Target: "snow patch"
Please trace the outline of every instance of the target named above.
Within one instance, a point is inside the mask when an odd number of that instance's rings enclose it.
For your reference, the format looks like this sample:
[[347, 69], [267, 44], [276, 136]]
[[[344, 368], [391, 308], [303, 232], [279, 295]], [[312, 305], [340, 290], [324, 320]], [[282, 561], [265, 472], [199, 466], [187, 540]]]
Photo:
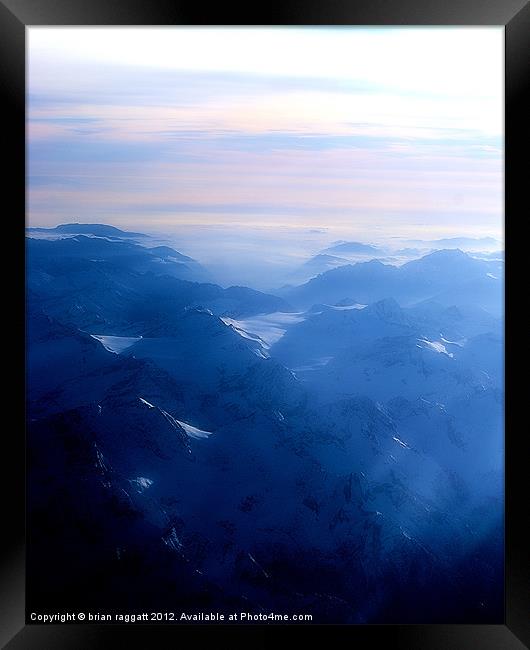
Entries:
[[266, 352], [259, 348], [252, 350], [252, 352], [258, 357], [263, 359], [267, 359], [270, 358], [268, 354]]
[[412, 540], [412, 538], [405, 530], [401, 529], [402, 534], [406, 539], [411, 540]]
[[446, 344], [455, 345], [459, 347], [464, 347], [465, 343], [465, 339], [462, 340], [457, 342], [458, 341], [453, 341], [447, 340], [447, 339], [440, 335], [440, 339], [442, 343]]
[[103, 455], [100, 451], [96, 444], [94, 442], [94, 446], [96, 451], [96, 461], [95, 466], [100, 470], [103, 472], [107, 472], [109, 468], [107, 466]]
[[240, 322], [228, 317], [220, 317], [220, 319], [224, 324], [228, 326], [235, 331], [244, 338], [254, 341], [258, 342], [262, 342], [259, 336], [252, 334], [240, 327]]
[[318, 369], [323, 367], [331, 361], [335, 357], [329, 356], [324, 356], [326, 357], [321, 357], [311, 360], [310, 359], [310, 363], [305, 365], [294, 368], [294, 372], [299, 372], [299, 373], [311, 371]]
[[354, 303], [356, 304], [348, 305], [324, 305], [336, 311], [341, 311], [350, 310], [354, 309], [361, 310], [367, 307], [367, 305], [366, 304]]
[[258, 567], [266, 578], [270, 578], [270, 576], [265, 570], [252, 555], [249, 551], [248, 554], [247, 552], [248, 556], [253, 563]]
[[162, 539], [165, 544], [174, 551], [181, 553], [183, 548], [181, 541], [178, 536], [174, 527], [172, 527], [167, 535], [163, 536]]
[[403, 447], [407, 449], [411, 449], [411, 447], [406, 443], [397, 437], [395, 436], [393, 436], [393, 440]]
[[195, 427], [187, 423], [182, 421], [176, 420], [176, 421], [184, 430], [187, 435], [192, 438], [197, 439], [205, 439], [212, 435], [212, 432], [205, 431]]
[[117, 354], [119, 354], [136, 343], [136, 342], [143, 337], [122, 337], [116, 336], [96, 335], [92, 334], [91, 336], [100, 342], [107, 351]]
[[130, 483], [134, 485], [138, 493], [140, 494], [150, 487], [154, 483], [151, 479], [143, 477], [138, 477], [129, 481]]
[[448, 352], [444, 344], [440, 341], [430, 341], [426, 339], [418, 339], [423, 345], [417, 345], [417, 347], [425, 349], [429, 349], [441, 354], [444, 354], [453, 359], [454, 353]]
[[282, 338], [289, 326], [305, 320], [306, 316], [305, 312], [288, 313], [284, 312], [274, 312], [274, 313], [258, 315], [247, 319], [236, 320], [225, 318], [222, 319], [226, 324], [228, 320], [235, 328], [243, 330], [250, 339], [252, 335], [256, 336], [268, 346], [270, 347]]

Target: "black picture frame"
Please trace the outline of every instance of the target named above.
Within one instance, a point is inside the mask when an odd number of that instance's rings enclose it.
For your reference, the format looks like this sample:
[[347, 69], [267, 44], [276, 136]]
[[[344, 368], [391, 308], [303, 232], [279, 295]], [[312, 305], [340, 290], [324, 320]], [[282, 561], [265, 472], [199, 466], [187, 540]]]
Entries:
[[[4, 90], [3, 157], [8, 162], [5, 183], [10, 206], [4, 217], [11, 231], [9, 249], [17, 254], [16, 268], [10, 267], [6, 282], [11, 294], [7, 299], [14, 310], [9, 326], [18, 333], [15, 361], [8, 369], [18, 424], [4, 430], [3, 453], [4, 502], [9, 501], [13, 511], [4, 515], [5, 548], [0, 563], [0, 644], [9, 650], [114, 647], [127, 635], [138, 647], [165, 647], [192, 633], [195, 642], [232, 648], [237, 641], [268, 646], [277, 635], [294, 631], [294, 627], [256, 626], [231, 627], [201, 626], [25, 625], [24, 598], [25, 481], [24, 406], [24, 229], [22, 216], [25, 212], [25, 28], [34, 25], [468, 25], [504, 25], [506, 49], [505, 114], [505, 212], [508, 219], [524, 218], [515, 214], [523, 203], [525, 138], [525, 107], [522, 97], [525, 81], [530, 78], [530, 6], [526, 0], [373, 0], [287, 1], [275, 7], [267, 4], [251, 7], [219, 5], [208, 12], [201, 4], [159, 0], [0, 0], [0, 87]], [[295, 628], [296, 637], [308, 632], [317, 643], [337, 633], [353, 647], [370, 647], [379, 643], [409, 650], [476, 650], [509, 650], [530, 647], [530, 567], [525, 518], [527, 511], [527, 470], [517, 470], [522, 458], [528, 458], [524, 420], [519, 424], [510, 410], [515, 402], [515, 381], [511, 379], [511, 343], [507, 340], [506, 477], [506, 604], [504, 625], [412, 625], [308, 626]], [[229, 631], [234, 641], [226, 646], [219, 640]], [[510, 247], [514, 226], [506, 229], [506, 244]], [[510, 326], [510, 310], [505, 321]], [[505, 294], [509, 303], [510, 287]]]

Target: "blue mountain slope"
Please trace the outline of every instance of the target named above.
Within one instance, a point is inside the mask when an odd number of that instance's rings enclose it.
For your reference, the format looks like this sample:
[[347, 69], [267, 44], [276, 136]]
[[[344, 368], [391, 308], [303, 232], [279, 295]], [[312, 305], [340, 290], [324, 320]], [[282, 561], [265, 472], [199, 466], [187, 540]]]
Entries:
[[33, 232], [62, 235], [69, 234], [75, 234], [94, 235], [100, 237], [110, 237], [123, 239], [126, 238], [144, 238], [148, 236], [137, 232], [125, 231], [110, 225], [93, 223], [88, 224], [76, 223], [70, 223], [66, 224], [61, 224], [53, 228], [27, 228], [28, 232]]
[[[182, 413], [171, 413], [142, 397], [116, 395], [112, 391], [98, 403], [32, 425], [38, 433], [46, 431], [49, 441], [60, 432], [59, 446], [67, 435], [70, 449], [78, 431], [91, 432], [85, 458], [93, 457], [93, 476], [99, 475], [108, 495], [117, 494], [121, 507], [141, 515], [140, 530], [130, 542], [123, 538], [119, 521], [114, 526], [121, 554], [131, 554], [137, 539], [147, 537], [149, 531], [158, 531], [158, 539], [202, 577], [232, 598], [243, 592], [252, 611], [275, 603], [291, 609], [296, 591], [296, 605], [310, 603], [324, 620], [360, 622], [385, 605], [387, 583], [379, 578], [396, 570], [406, 574], [416, 561], [429, 567], [428, 574], [442, 576], [447, 570], [446, 548], [456, 537], [464, 552], [472, 540], [455, 514], [436, 521], [455, 488], [440, 475], [439, 494], [426, 493], [421, 472], [435, 473], [436, 460], [425, 460], [395, 440], [395, 424], [368, 400], [354, 400], [317, 414], [308, 412], [310, 438], [300, 430], [293, 440], [293, 431], [279, 419], [271, 420], [258, 413], [222, 426], [204, 427], [200, 421], [186, 422]], [[349, 603], [349, 612], [341, 606], [325, 607], [330, 598]], [[402, 465], [407, 455], [413, 457], [414, 475]], [[344, 540], [352, 540], [352, 553], [345, 553]], [[313, 573], [301, 572], [302, 563], [314, 567]], [[137, 576], [137, 590], [149, 576]], [[377, 596], [366, 601], [366, 588]], [[192, 432], [198, 429], [204, 433], [199, 438]], [[338, 423], [336, 428], [329, 428], [329, 421]], [[423, 485], [423, 494], [413, 487]], [[402, 580], [400, 590], [408, 588]], [[427, 595], [428, 580], [423, 587]]]
[[[491, 267], [460, 253], [442, 254], [399, 269], [373, 262], [324, 273], [326, 292], [337, 272], [336, 298], [294, 318], [285, 335], [271, 348], [240, 324], [219, 317], [290, 309], [281, 299], [245, 288], [188, 282], [156, 271], [160, 262], [128, 243], [77, 237], [28, 245], [28, 439], [30, 478], [28, 491], [29, 565], [38, 577], [27, 598], [34, 608], [65, 605], [62, 592], [79, 611], [104, 604], [129, 610], [159, 607], [170, 602], [199, 611], [209, 608], [312, 613], [319, 622], [350, 623], [374, 622], [501, 621], [503, 613], [502, 588], [502, 406], [503, 400], [502, 343], [500, 320], [480, 306], [451, 304], [442, 293], [495, 274]], [[155, 258], [172, 262], [173, 250], [155, 249]], [[383, 299], [356, 304], [384, 290]]]
[[370, 244], [366, 244], [358, 242], [339, 242], [322, 251], [326, 254], [340, 255], [341, 254], [350, 254], [373, 255], [382, 252], [379, 248]]
[[501, 378], [502, 343], [500, 338], [484, 337], [484, 344], [473, 357], [470, 349], [474, 342], [469, 340], [464, 346], [429, 340], [425, 337], [409, 336], [381, 338], [361, 349], [351, 349], [332, 359], [323, 367], [310, 374], [308, 380], [319, 388], [321, 395], [333, 400], [335, 395], [352, 394], [364, 394], [379, 402], [384, 402], [400, 396], [410, 399], [422, 398], [444, 404], [449, 398], [464, 394], [468, 394], [484, 386], [499, 386]]
[[[89, 375], [97, 371], [98, 380], [86, 381], [85, 394], [87, 388], [98, 385], [105, 374], [111, 371], [116, 361], [116, 356], [106, 351], [97, 341], [87, 334], [58, 322], [41, 312], [29, 310], [27, 316], [27, 324], [26, 328], [28, 349], [27, 360], [28, 399], [30, 403], [46, 396], [47, 408], [49, 408], [54, 399], [51, 391], [81, 375]], [[60, 402], [59, 408], [64, 407], [64, 402]]]
[[318, 364], [333, 357], [345, 349], [353, 347], [359, 348], [380, 337], [405, 335], [417, 329], [415, 324], [393, 299], [386, 299], [362, 309], [316, 309], [303, 321], [291, 327], [281, 339], [271, 348], [271, 354], [290, 367]]
[[[503, 273], [498, 263], [473, 258], [459, 250], [442, 250], [430, 254], [399, 267], [384, 264], [377, 260], [341, 267], [324, 273], [298, 287], [287, 290], [283, 295], [295, 306], [308, 307], [316, 303], [334, 304], [347, 296], [354, 295], [360, 302], [369, 303], [391, 296], [404, 306], [413, 304], [420, 301], [435, 298], [448, 306], [455, 304], [471, 304], [488, 309], [499, 299], [502, 284], [500, 280], [494, 281], [487, 273], [501, 277]], [[479, 294], [474, 292], [472, 283], [490, 280]], [[450, 302], [453, 295], [458, 296], [458, 302]]]
[[168, 275], [183, 279], [198, 281], [209, 279], [209, 274], [197, 261], [165, 246], [148, 248], [126, 240], [82, 235], [55, 239], [27, 239], [27, 255], [30, 265], [52, 268], [59, 266], [64, 269], [68, 264], [75, 268], [75, 264], [81, 261], [104, 264], [111, 264], [116, 268], [143, 273], [149, 272], [159, 275]]
[[192, 282], [175, 277], [173, 273], [179, 274], [182, 263], [171, 261], [178, 253], [166, 248], [154, 255], [147, 249], [128, 242], [113, 242], [103, 239], [84, 237], [76, 237], [54, 241], [28, 240], [27, 286], [35, 305], [53, 317], [93, 333], [113, 335], [140, 334], [159, 320], [164, 320], [189, 306], [201, 306], [209, 308], [220, 314], [236, 317], [291, 309], [283, 299], [244, 287], [233, 287], [225, 289], [213, 284]]

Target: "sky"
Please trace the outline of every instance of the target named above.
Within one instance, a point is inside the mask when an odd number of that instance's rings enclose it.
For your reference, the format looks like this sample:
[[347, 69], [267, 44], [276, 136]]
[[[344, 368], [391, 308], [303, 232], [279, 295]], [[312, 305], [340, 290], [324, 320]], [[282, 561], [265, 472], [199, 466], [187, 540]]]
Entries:
[[503, 28], [483, 28], [68, 28], [30, 27], [28, 31], [27, 133], [28, 137], [28, 226], [51, 226], [71, 221], [108, 223], [121, 227], [154, 232], [242, 229], [257, 232], [288, 232], [294, 237], [325, 231], [329, 239], [352, 238], [375, 242], [390, 237], [503, 236]]

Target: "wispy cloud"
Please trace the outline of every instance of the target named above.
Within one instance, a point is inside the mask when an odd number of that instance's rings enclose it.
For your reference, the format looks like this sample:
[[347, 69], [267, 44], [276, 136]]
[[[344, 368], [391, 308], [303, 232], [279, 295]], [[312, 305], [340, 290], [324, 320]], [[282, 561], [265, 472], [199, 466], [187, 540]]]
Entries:
[[[476, 229], [478, 216], [498, 233], [502, 222], [502, 95], [497, 63], [502, 63], [501, 30], [305, 30], [173, 31], [173, 41], [165, 31], [135, 30], [136, 51], [132, 51], [131, 30], [110, 30], [122, 47], [109, 50], [109, 31], [30, 29], [30, 66], [28, 102], [29, 172], [29, 222], [49, 225], [74, 214], [84, 219], [147, 220], [206, 223], [304, 223], [308, 226], [343, 224], [365, 212], [375, 224], [400, 219], [403, 224], [417, 223], [418, 213], [435, 226], [454, 212], [459, 229]], [[298, 45], [297, 54], [280, 66], [287, 42]], [[248, 46], [247, 61], [235, 63], [235, 54]], [[316, 57], [307, 47], [328, 47]], [[440, 56], [450, 43], [452, 48], [444, 61]], [[218, 52], [216, 44], [224, 43], [229, 51]], [[456, 61], [455, 48], [464, 58]], [[268, 43], [270, 58], [263, 58]], [[140, 63], [139, 52], [147, 52]]]

